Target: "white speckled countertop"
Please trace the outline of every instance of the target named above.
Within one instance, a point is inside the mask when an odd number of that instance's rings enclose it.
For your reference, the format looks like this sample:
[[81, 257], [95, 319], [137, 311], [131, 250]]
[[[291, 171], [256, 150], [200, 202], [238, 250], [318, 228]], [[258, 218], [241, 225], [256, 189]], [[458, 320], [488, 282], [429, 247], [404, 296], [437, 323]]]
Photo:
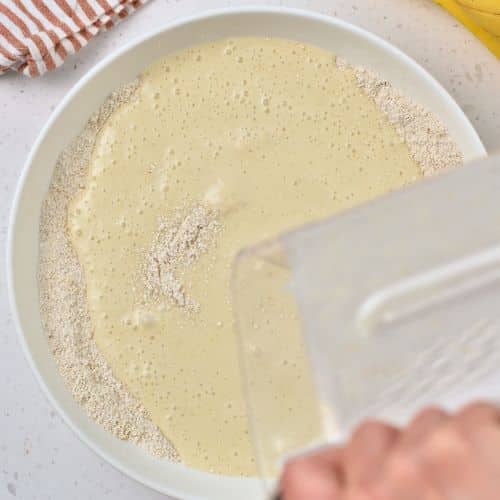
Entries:
[[77, 56], [73, 57], [57, 72], [36, 80], [30, 80], [14, 75], [0, 77], [0, 332], [1, 338], [0, 361], [0, 470], [0, 498], [31, 500], [86, 500], [91, 499], [150, 500], [167, 498], [146, 488], [118, 472], [91, 452], [66, 426], [44, 398], [21, 351], [10, 315], [5, 283], [5, 243], [9, 212], [16, 183], [30, 147], [51, 112], [72, 85], [96, 63], [127, 40], [177, 17], [194, 13], [206, 8], [252, 3], [290, 6], [314, 10], [337, 16], [366, 28], [397, 45], [430, 71], [451, 93], [472, 121], [489, 152], [500, 151], [500, 63], [463, 28], [429, 0], [293, 0], [287, 1], [151, 0], [150, 4], [110, 32], [100, 36]]

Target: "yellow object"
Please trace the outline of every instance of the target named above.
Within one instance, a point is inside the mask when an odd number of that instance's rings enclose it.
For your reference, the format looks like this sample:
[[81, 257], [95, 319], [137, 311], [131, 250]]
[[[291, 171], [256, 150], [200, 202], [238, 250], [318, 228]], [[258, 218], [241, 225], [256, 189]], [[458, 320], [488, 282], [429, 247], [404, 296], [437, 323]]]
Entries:
[[465, 8], [474, 9], [480, 11], [492, 13], [500, 14], [500, 0], [455, 0]]
[[451, 13], [455, 17], [478, 38], [500, 59], [500, 0], [434, 0], [440, 5]]
[[[493, 14], [485, 12], [474, 10], [470, 10], [470, 17], [478, 24], [484, 27], [488, 32], [493, 33], [500, 33], [500, 14]], [[500, 37], [498, 40], [500, 41]]]

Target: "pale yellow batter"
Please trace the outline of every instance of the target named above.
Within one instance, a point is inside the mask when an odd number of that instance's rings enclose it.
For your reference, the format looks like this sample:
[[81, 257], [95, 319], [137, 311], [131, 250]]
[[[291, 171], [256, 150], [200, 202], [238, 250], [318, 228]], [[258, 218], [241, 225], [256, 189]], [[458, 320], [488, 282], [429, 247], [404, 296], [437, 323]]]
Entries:
[[[143, 75], [136, 99], [117, 110], [100, 133], [90, 166], [88, 184], [69, 210], [69, 231], [86, 276], [89, 309], [97, 343], [115, 374], [150, 412], [154, 421], [175, 446], [184, 462], [189, 466], [231, 475], [252, 474], [255, 468], [248, 432], [237, 357], [229, 283], [233, 258], [239, 249], [295, 226], [333, 213], [402, 186], [421, 174], [406, 148], [375, 104], [358, 89], [352, 71], [337, 69], [334, 55], [318, 48], [278, 39], [243, 38], [202, 45], [158, 61]], [[171, 216], [176, 209], [202, 203], [214, 204], [222, 228], [214, 248], [200, 258], [182, 277], [200, 306], [198, 313], [189, 313], [182, 307], [145, 302], [141, 270], [158, 226], [158, 217]], [[295, 425], [299, 420], [307, 430], [316, 422], [310, 399], [294, 410]], [[297, 377], [298, 390], [303, 378]]]

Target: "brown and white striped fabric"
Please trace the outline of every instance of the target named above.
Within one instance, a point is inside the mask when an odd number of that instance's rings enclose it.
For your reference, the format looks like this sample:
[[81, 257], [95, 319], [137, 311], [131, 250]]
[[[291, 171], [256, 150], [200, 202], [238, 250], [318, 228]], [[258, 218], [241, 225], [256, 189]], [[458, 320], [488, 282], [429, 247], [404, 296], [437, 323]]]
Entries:
[[0, 0], [0, 74], [13, 70], [31, 77], [36, 77], [61, 65], [68, 56], [77, 52], [89, 42], [98, 32], [111, 28], [148, 0]]

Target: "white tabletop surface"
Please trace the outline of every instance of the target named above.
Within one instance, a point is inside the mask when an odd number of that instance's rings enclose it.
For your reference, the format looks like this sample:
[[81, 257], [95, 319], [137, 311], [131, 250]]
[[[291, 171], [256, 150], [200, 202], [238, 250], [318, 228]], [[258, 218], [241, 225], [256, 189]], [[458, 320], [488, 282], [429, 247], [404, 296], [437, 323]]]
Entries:
[[52, 111], [69, 89], [95, 64], [126, 41], [172, 19], [197, 12], [206, 8], [243, 4], [284, 5], [320, 11], [355, 23], [385, 38], [405, 51], [431, 72], [451, 93], [472, 121], [489, 152], [500, 151], [500, 63], [461, 26], [429, 0], [298, 0], [282, 1], [152, 0], [149, 4], [109, 33], [101, 35], [79, 54], [69, 59], [59, 71], [36, 80], [30, 80], [14, 74], [0, 77], [0, 332], [1, 338], [0, 361], [0, 499], [13, 498], [31, 500], [145, 499], [152, 500], [166, 498], [121, 474], [94, 454], [70, 431], [43, 396], [20, 349], [10, 315], [5, 283], [5, 242], [10, 208], [16, 183], [31, 145]]

